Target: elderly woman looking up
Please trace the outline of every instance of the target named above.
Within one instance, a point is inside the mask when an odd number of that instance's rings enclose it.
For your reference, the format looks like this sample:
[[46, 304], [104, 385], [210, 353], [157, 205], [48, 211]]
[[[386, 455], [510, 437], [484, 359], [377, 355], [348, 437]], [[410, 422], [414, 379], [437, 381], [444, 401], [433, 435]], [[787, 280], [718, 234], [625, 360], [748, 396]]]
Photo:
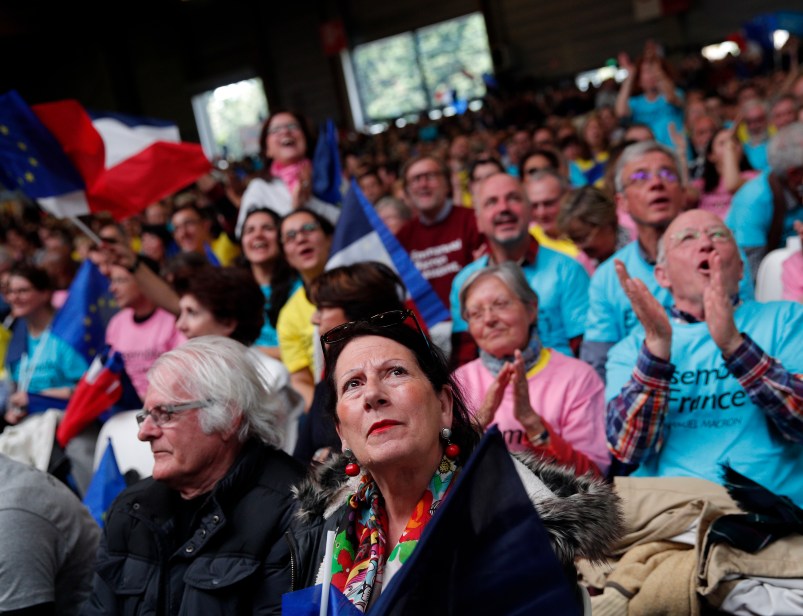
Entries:
[[471, 408], [476, 408], [476, 419], [483, 428], [497, 424], [512, 451], [531, 451], [573, 468], [579, 474], [590, 471], [603, 475], [609, 467], [609, 456], [605, 439], [605, 413], [604, 384], [591, 367], [579, 360], [542, 346], [536, 327], [537, 298], [516, 264], [508, 262], [477, 271], [464, 282], [459, 295], [461, 311], [480, 350], [480, 357], [460, 367], [455, 375], [465, 392]]
[[124, 490], [110, 508], [95, 566], [96, 573], [93, 593], [82, 613], [108, 616], [116, 614], [280, 614], [281, 594], [291, 585], [287, 543], [281, 538], [289, 525], [293, 508], [291, 486], [303, 477], [303, 467], [276, 448], [281, 440], [275, 423], [277, 399], [266, 395], [263, 383], [243, 345], [225, 336], [203, 336], [190, 341], [158, 358], [149, 373], [149, 385], [143, 409], [137, 416], [140, 440], [149, 442], [154, 455], [153, 476]]
[[[367, 611], [414, 551], [422, 532], [446, 497], [480, 438], [480, 432], [451, 376], [443, 354], [426, 338], [412, 312], [395, 310], [333, 328], [320, 338], [326, 347], [327, 382], [333, 415], [346, 459], [337, 460], [299, 489], [301, 508], [293, 532], [292, 560], [298, 574], [295, 587], [313, 584], [324, 554], [322, 537], [330, 530], [336, 530], [332, 582], [360, 611]], [[577, 480], [568, 473], [551, 468], [568, 481], [559, 492], [577, 504], [564, 509], [569, 501], [553, 494], [550, 475], [513, 462], [546, 526], [563, 528], [578, 553], [564, 554], [563, 565], [573, 568], [573, 558], [582, 552], [595, 559], [619, 530], [616, 499], [606, 485], [590, 476]], [[577, 526], [570, 527], [562, 514], [571, 509], [581, 524], [601, 525], [586, 536], [591, 541], [580, 546]]]
[[[311, 320], [318, 328], [319, 334], [324, 334], [334, 327], [353, 320], [366, 319], [375, 314], [392, 310], [403, 310], [406, 291], [403, 283], [396, 273], [383, 263], [372, 261], [365, 261], [333, 268], [321, 274], [311, 282], [309, 296], [316, 308]], [[293, 456], [306, 463], [323, 461], [333, 452], [340, 453], [340, 442], [335, 431], [331, 416], [327, 411], [326, 388], [325, 380], [315, 385], [315, 393], [310, 410], [299, 431], [299, 438]]]
[[305, 207], [325, 217], [333, 224], [337, 221], [340, 211], [338, 207], [320, 200], [312, 195], [313, 182], [311, 161], [308, 156], [308, 150], [314, 146], [306, 119], [298, 113], [285, 110], [277, 110], [265, 121], [260, 136], [260, 154], [264, 167], [263, 177], [254, 178], [248, 184], [242, 196], [236, 227], [237, 238], [241, 236], [245, 219], [252, 208], [269, 207], [281, 216], [301, 207]]

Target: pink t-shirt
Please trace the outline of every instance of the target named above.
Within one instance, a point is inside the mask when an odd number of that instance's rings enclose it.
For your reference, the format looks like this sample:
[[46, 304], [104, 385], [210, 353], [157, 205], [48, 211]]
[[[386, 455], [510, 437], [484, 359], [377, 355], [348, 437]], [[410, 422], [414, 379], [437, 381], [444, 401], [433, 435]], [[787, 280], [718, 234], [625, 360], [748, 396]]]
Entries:
[[781, 274], [783, 299], [798, 302], [803, 302], [803, 252], [797, 251], [782, 262], [782, 272]]
[[125, 368], [139, 397], [144, 400], [148, 385], [146, 375], [151, 366], [160, 355], [177, 347], [184, 343], [187, 338], [175, 328], [176, 317], [166, 311], [159, 308], [146, 321], [138, 323], [133, 320], [133, 309], [125, 308], [114, 315], [107, 326], [106, 343], [124, 356]]
[[[704, 183], [703, 179], [697, 179], [693, 181], [694, 187], [701, 191], [700, 201], [698, 205], [698, 209], [708, 211], [715, 214], [724, 220], [730, 208], [732, 199], [734, 194], [726, 190], [721, 179], [715, 190], [709, 193], [703, 193]], [[739, 176], [746, 181], [751, 179], [757, 176], [759, 172], [753, 171], [742, 171]]]
[[[576, 450], [586, 455], [605, 474], [610, 464], [610, 459], [605, 436], [605, 413], [604, 384], [594, 370], [584, 362], [551, 349], [546, 349], [537, 364], [528, 372], [528, 383], [531, 406], [559, 435]], [[463, 388], [469, 408], [472, 412], [479, 407], [488, 389], [494, 381], [494, 377], [479, 358], [456, 369], [455, 376]], [[526, 435], [513, 413], [513, 389], [508, 386], [494, 420], [505, 439], [510, 451], [527, 451]]]

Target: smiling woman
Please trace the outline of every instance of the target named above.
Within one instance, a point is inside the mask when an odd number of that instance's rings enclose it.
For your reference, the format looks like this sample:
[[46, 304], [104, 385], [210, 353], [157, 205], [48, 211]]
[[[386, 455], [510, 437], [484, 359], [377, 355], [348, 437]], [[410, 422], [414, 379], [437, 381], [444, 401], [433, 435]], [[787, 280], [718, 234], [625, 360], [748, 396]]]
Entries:
[[[425, 528], [439, 513], [439, 505], [447, 498], [480, 439], [480, 431], [440, 350], [428, 340], [410, 311], [393, 311], [336, 327], [321, 339], [326, 348], [327, 382], [330, 404], [345, 456], [324, 467], [315, 480], [308, 481], [299, 488], [301, 507], [291, 538], [293, 565], [298, 574], [293, 589], [313, 584], [325, 551], [322, 539], [327, 530], [335, 530], [335, 550], [332, 558], [333, 584], [361, 611], [367, 612], [414, 552]], [[543, 467], [537, 469], [514, 461], [515, 470], [553, 537], [564, 534], [572, 537], [568, 551], [553, 545], [571, 580], [575, 579], [574, 558], [581, 554], [596, 559], [619, 531], [618, 507], [608, 486], [588, 476], [578, 481], [562, 470], [552, 475]], [[555, 494], [571, 495], [574, 510], [583, 509], [581, 526], [602, 524], [587, 536], [595, 538], [587, 542], [579, 539], [580, 529], [561, 514], [565, 500]]]
[[461, 311], [480, 350], [480, 357], [458, 368], [455, 375], [463, 387], [481, 427], [497, 425], [505, 437], [508, 448], [513, 451], [529, 451], [573, 468], [579, 475], [588, 471], [604, 474], [609, 467], [609, 456], [604, 438], [604, 385], [592, 368], [583, 362], [542, 345], [536, 324], [538, 298], [529, 286], [518, 264], [508, 262], [479, 270], [466, 279], [459, 294]]
[[312, 194], [312, 165], [307, 153], [314, 145], [307, 121], [301, 114], [288, 110], [276, 110], [264, 123], [260, 136], [260, 153], [264, 166], [263, 176], [252, 179], [246, 188], [241, 201], [235, 234], [240, 238], [246, 217], [253, 208], [268, 207], [281, 216], [301, 207], [305, 207], [323, 216], [333, 223], [337, 221], [340, 211], [338, 207], [320, 200]]

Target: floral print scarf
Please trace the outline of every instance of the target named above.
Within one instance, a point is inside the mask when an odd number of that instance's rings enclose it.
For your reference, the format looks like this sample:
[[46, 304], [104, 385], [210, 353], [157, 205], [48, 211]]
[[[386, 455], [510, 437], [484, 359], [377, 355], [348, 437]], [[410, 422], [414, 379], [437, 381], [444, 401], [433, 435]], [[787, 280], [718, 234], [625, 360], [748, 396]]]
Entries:
[[395, 548], [387, 555], [387, 536], [388, 521], [383, 498], [371, 474], [364, 474], [356, 492], [348, 498], [346, 510], [339, 524], [340, 530], [335, 539], [332, 568], [332, 582], [360, 611], [365, 612], [370, 602], [374, 588], [381, 588], [386, 568], [393, 567], [398, 568], [408, 559], [416, 546], [424, 529], [445, 496], [458, 470], [454, 461], [444, 455], [428, 486], [414, 510]]

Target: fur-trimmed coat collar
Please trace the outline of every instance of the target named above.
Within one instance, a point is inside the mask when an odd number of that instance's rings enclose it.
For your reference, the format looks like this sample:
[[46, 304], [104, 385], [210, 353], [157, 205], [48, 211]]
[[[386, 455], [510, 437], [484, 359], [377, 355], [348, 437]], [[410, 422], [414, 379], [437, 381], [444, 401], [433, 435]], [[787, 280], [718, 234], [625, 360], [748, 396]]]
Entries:
[[[512, 454], [514, 464], [527, 492], [547, 531], [556, 554], [564, 565], [573, 565], [576, 558], [585, 558], [591, 561], [605, 560], [611, 548], [623, 532], [623, 522], [619, 498], [614, 492], [611, 485], [589, 474], [578, 477], [569, 469], [541, 459], [532, 454]], [[360, 477], [348, 478], [344, 472], [346, 458], [339, 456], [310, 476], [295, 489], [299, 505], [296, 522], [300, 525], [312, 524], [317, 520], [331, 518], [343, 505], [347, 495], [356, 490]]]

